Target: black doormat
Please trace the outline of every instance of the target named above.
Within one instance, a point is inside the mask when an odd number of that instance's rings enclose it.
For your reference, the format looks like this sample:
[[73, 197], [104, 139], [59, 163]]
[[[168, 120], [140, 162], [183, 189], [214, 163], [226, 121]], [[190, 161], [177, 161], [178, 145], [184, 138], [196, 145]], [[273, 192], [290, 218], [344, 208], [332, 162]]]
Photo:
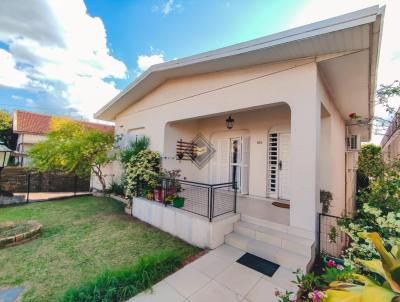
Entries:
[[272, 277], [276, 271], [277, 271], [280, 266], [277, 264], [259, 257], [249, 253], [247, 253], [237, 260], [237, 262], [241, 264], [257, 271], [261, 273], [270, 277]]

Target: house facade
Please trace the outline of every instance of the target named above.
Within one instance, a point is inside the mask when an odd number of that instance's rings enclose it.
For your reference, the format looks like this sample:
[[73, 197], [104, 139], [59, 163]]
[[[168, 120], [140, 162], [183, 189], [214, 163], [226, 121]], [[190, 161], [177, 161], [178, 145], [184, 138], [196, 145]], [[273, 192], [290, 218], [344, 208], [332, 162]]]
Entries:
[[[317, 237], [317, 218], [321, 208], [319, 197], [321, 189], [331, 192], [333, 197], [330, 213], [336, 215], [351, 211], [355, 186], [355, 165], [357, 148], [348, 148], [348, 137], [355, 137], [358, 142], [370, 140], [371, 131], [366, 125], [351, 125], [349, 114], [353, 112], [365, 117], [372, 117], [376, 74], [383, 10], [377, 6], [265, 37], [197, 55], [152, 66], [119, 95], [95, 114], [96, 118], [115, 122], [117, 135], [146, 135], [151, 139], [151, 149], [161, 152], [163, 167], [169, 170], [180, 169], [183, 180], [203, 184], [237, 183], [238, 195], [237, 216], [226, 218], [226, 224], [222, 227], [222, 218], [209, 228], [209, 237], [222, 232], [222, 241], [294, 269], [298, 266], [306, 269], [312, 260]], [[205, 233], [199, 223], [187, 222], [186, 216], [176, 216], [174, 226], [159, 225], [161, 215], [165, 221], [170, 214], [153, 214], [159, 210], [138, 200], [132, 214], [185, 239]], [[182, 144], [192, 144], [198, 141], [202, 142], [198, 155], [205, 154], [201, 166], [182, 157]], [[196, 244], [212, 248], [221, 243], [220, 237], [216, 242]], [[295, 264], [284, 263], [289, 259], [301, 259]], [[276, 202], [287, 205], [285, 208], [275, 207]], [[119, 175], [117, 164], [113, 173]]]
[[[20, 166], [25, 166], [29, 165], [29, 157], [26, 156], [27, 151], [35, 144], [46, 139], [46, 134], [50, 131], [52, 116], [31, 112], [16, 110], [13, 114], [13, 132], [18, 135], [16, 150], [18, 155], [17, 162]], [[102, 124], [79, 121], [76, 122], [82, 123], [87, 127], [96, 129], [107, 132], [114, 132], [114, 126], [111, 126]]]

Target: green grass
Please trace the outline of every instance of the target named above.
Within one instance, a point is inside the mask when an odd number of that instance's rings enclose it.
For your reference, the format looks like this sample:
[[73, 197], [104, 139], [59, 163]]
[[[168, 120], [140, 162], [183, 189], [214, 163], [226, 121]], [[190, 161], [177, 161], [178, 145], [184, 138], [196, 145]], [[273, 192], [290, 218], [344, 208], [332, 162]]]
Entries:
[[174, 271], [181, 266], [183, 258], [179, 253], [165, 250], [148, 256], [142, 256], [135, 265], [117, 270], [107, 271], [98, 276], [94, 281], [88, 282], [78, 287], [69, 289], [60, 302], [105, 302], [124, 301], [149, 288], [157, 282]]
[[39, 238], [21, 245], [0, 250], [0, 287], [12, 286], [22, 284], [26, 286], [27, 290], [23, 297], [23, 301], [56, 301], [60, 299], [67, 288], [79, 286], [87, 281], [94, 280], [104, 271], [122, 269], [135, 264], [139, 257], [165, 249], [178, 252], [183, 258], [197, 253], [198, 249], [187, 244], [182, 241], [137, 220], [130, 218], [123, 213], [123, 204], [107, 198], [83, 197], [68, 200], [28, 204], [30, 205], [0, 209], [0, 222], [12, 220], [36, 220], [43, 224], [42, 233]]

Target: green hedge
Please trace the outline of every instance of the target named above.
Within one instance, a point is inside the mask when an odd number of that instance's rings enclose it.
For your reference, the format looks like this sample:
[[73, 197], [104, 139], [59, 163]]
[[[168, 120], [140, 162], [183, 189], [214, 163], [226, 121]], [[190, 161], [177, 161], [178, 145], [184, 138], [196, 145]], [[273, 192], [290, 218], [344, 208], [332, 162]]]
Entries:
[[91, 302], [100, 301], [104, 302], [113, 301], [124, 301], [149, 288], [157, 282], [173, 272], [182, 265], [182, 257], [179, 253], [172, 251], [161, 251], [161, 252], [146, 256], [141, 257], [135, 265], [114, 271], [107, 271], [103, 273], [93, 281], [82, 285], [78, 287], [67, 290], [60, 302]]

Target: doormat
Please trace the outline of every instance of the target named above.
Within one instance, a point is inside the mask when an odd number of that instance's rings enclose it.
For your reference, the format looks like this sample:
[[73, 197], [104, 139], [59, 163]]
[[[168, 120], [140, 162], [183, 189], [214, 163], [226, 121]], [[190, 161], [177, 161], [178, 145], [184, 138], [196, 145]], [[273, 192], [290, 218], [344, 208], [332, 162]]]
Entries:
[[278, 202], [272, 202], [273, 205], [280, 208], [290, 209], [290, 204], [286, 203]]
[[270, 277], [272, 277], [277, 270], [280, 266], [277, 264], [259, 257], [249, 253], [247, 253], [237, 260], [237, 263], [239, 263], [245, 266], [255, 270], [261, 273]]

